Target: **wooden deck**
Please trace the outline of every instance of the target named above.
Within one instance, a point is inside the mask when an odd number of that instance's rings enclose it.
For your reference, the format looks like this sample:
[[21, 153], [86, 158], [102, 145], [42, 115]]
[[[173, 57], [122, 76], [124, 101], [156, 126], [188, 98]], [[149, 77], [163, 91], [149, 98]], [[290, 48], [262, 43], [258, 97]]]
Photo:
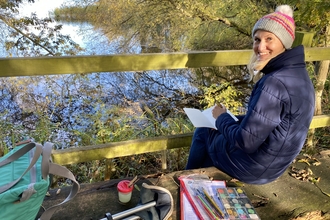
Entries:
[[[321, 178], [320, 182], [316, 185], [308, 181], [304, 182], [296, 179], [289, 175], [290, 169], [277, 180], [271, 183], [262, 185], [253, 185], [245, 184], [243, 187], [256, 209], [261, 219], [279, 219], [288, 220], [308, 212], [317, 211], [321, 211], [327, 214], [329, 218], [319, 218], [322, 219], [330, 219], [330, 204], [329, 200], [330, 192], [330, 174], [329, 176], [330, 158], [328, 154], [320, 159], [321, 165], [308, 167], [313, 171], [313, 175]], [[79, 194], [71, 201], [60, 207], [55, 213], [52, 220], [96, 220], [105, 218], [105, 214], [109, 212], [113, 215], [134, 207], [138, 204], [140, 194], [137, 189], [133, 189], [133, 196], [131, 202], [127, 205], [121, 205], [118, 201], [116, 186], [119, 180], [108, 181], [90, 184], [82, 184]], [[180, 220], [179, 186], [176, 180], [177, 176], [195, 173], [203, 173], [217, 180], [224, 180], [228, 181], [228, 187], [233, 183], [230, 182], [231, 177], [214, 168], [176, 172], [163, 175], [153, 175], [140, 180], [137, 184], [140, 188], [143, 182], [163, 187], [170, 191], [174, 200], [174, 211], [172, 215], [172, 220]], [[63, 188], [60, 194], [56, 195], [57, 188], [50, 191], [51, 196], [45, 198], [43, 206], [46, 207], [62, 202], [65, 198], [69, 191], [69, 188]], [[302, 169], [306, 168], [306, 163], [300, 163], [296, 162], [293, 166]]]

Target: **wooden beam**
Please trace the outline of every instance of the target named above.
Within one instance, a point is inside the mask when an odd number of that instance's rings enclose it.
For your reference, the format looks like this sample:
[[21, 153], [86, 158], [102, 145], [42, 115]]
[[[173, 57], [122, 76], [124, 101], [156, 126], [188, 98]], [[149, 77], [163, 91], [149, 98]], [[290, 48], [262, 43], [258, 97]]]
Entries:
[[310, 129], [315, 128], [327, 127], [330, 126], [330, 115], [321, 115], [317, 116], [314, 116], [310, 126]]
[[293, 43], [292, 47], [295, 47], [299, 45], [304, 45], [306, 47], [311, 47], [313, 38], [314, 37], [314, 33], [312, 32], [308, 32], [298, 31], [296, 32], [295, 33], [295, 39]]
[[20, 58], [0, 58], [0, 66], [1, 68], [0, 77], [25, 76], [47, 75], [64, 74], [90, 73], [95, 72], [111, 72], [134, 71], [160, 70], [171, 69], [193, 68], [219, 66], [245, 65], [249, 59], [252, 51], [250, 50], [233, 50], [231, 51], [212, 51], [181, 53], [165, 53], [122, 55], [85, 56], [42, 57]]
[[[44, 75], [67, 74], [87, 73], [98, 72], [111, 72], [134, 71], [162, 70], [167, 69], [181, 69], [207, 67], [218, 66], [225, 66], [246, 65], [251, 57], [252, 50], [229, 50], [227, 51], [208, 51], [200, 52], [178, 53], [163, 53], [147, 54], [125, 55], [86, 56], [58, 57], [44, 57], [22, 58], [0, 58], [0, 77], [29, 76]], [[306, 57], [306, 61], [315, 61], [328, 60], [330, 56], [330, 48], [305, 48]]]
[[119, 157], [127, 156], [151, 152], [155, 152], [170, 149], [181, 148], [186, 147], [190, 147], [191, 142], [192, 138], [192, 133], [185, 134], [168, 136], [144, 139], [132, 140], [128, 141], [116, 142], [106, 144], [80, 147], [76, 148], [70, 148], [62, 150], [54, 150], [52, 153], [52, 158], [55, 163], [63, 165], [69, 164], [73, 164], [83, 162], [95, 160], [108, 159]]
[[317, 61], [330, 60], [330, 48], [305, 48], [305, 61]]
[[[190, 147], [191, 142], [193, 133], [188, 133], [186, 134], [174, 135], [170, 136], [142, 139], [110, 143], [101, 145], [87, 146], [75, 148], [70, 148], [62, 150], [54, 150], [52, 153], [53, 162], [63, 165], [102, 159], [109, 159], [117, 157], [130, 156], [136, 154], [140, 154], [145, 153], [154, 152], [177, 148]], [[330, 126], [330, 115], [322, 115], [318, 116], [314, 116], [310, 126], [310, 129]]]

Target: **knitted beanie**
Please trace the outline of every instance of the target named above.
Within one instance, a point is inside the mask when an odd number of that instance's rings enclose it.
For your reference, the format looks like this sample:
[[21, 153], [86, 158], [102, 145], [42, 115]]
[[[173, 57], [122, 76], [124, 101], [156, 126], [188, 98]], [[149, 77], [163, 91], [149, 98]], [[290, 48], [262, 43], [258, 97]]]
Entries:
[[293, 11], [291, 7], [287, 5], [281, 5], [276, 8], [275, 12], [270, 14], [266, 15], [258, 20], [254, 27], [252, 31], [252, 36], [254, 36], [255, 32], [258, 30], [263, 30], [268, 31], [272, 33], [278, 37], [286, 49], [290, 49], [292, 45], [295, 37], [295, 23], [293, 17]]

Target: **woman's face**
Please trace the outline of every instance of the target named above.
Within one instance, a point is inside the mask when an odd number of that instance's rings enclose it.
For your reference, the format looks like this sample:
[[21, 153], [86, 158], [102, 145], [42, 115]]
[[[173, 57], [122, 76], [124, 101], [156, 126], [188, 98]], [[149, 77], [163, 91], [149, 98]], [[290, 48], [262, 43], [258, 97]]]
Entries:
[[254, 52], [257, 57], [258, 61], [264, 61], [272, 58], [275, 57], [281, 53], [285, 51], [285, 49], [281, 41], [273, 33], [266, 31], [261, 30], [257, 30], [254, 35], [253, 48]]

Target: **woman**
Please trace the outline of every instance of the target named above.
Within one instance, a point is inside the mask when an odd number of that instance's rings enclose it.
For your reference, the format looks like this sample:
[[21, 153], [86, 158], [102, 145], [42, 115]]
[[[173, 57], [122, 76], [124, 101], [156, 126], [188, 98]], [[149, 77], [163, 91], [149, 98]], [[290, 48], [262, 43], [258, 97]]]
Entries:
[[287, 5], [280, 5], [275, 12], [267, 15], [258, 20], [252, 31], [254, 52], [248, 67], [254, 79], [259, 79], [255, 85], [250, 98], [246, 115], [238, 117], [240, 122], [235, 122], [233, 118], [227, 113], [225, 107], [216, 106], [212, 113], [216, 120], [216, 126], [218, 130], [207, 128], [197, 128], [194, 134], [186, 169], [194, 169], [204, 167], [214, 166], [234, 178], [246, 183], [255, 184], [264, 184], [273, 181], [283, 174], [303, 147], [314, 112], [314, 89], [305, 66], [303, 45], [291, 49], [294, 38], [295, 27], [292, 8]]

